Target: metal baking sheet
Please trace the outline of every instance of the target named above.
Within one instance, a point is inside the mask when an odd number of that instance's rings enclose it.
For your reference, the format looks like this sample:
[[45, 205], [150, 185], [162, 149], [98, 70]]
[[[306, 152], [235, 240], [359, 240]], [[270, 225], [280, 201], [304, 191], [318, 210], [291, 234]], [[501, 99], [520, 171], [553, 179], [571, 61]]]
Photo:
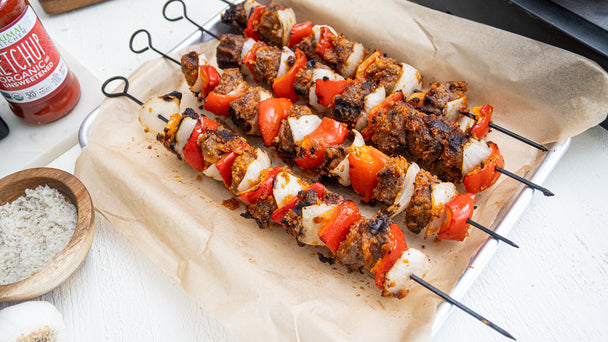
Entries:
[[[508, 234], [531, 201], [534, 195], [534, 190], [521, 185], [499, 212], [492, 228], [498, 233], [504, 236], [508, 236]], [[450, 296], [460, 301], [477, 277], [481, 273], [496, 251], [499, 244], [497, 240], [489, 238], [471, 260], [466, 269], [450, 292]], [[568, 138], [546, 146], [549, 150], [540, 164], [534, 169], [527, 172], [524, 177], [537, 184], [542, 185], [569, 147], [572, 138]], [[436, 334], [453, 310], [453, 305], [445, 302], [439, 305], [435, 321], [432, 328], [432, 337]], [[79, 131], [79, 143], [82, 148], [87, 145], [89, 132], [92, 124], [99, 111], [99, 106], [84, 119]], [[197, 30], [169, 52], [214, 39], [212, 37]], [[218, 35], [228, 32], [226, 25], [220, 24], [220, 12], [213, 18], [203, 25], [204, 28]]]

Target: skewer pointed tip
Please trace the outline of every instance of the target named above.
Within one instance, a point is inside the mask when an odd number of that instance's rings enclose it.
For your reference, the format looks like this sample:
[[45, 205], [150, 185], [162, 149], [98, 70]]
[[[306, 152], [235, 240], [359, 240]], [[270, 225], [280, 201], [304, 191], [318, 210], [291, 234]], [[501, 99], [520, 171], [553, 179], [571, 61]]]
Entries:
[[554, 193], [547, 189], [526, 179], [515, 174], [500, 167], [496, 166], [496, 170], [501, 173], [516, 180], [525, 184], [531, 188], [538, 190], [540, 190], [545, 196], [549, 197], [554, 196]]
[[512, 335], [505, 330], [485, 318], [465, 305], [454, 299], [442, 291], [438, 289], [434, 286], [425, 281], [416, 275], [413, 274], [409, 277], [416, 282], [442, 298], [449, 303], [457, 307], [475, 318], [486, 325], [505, 336], [513, 340], [516, 340]]

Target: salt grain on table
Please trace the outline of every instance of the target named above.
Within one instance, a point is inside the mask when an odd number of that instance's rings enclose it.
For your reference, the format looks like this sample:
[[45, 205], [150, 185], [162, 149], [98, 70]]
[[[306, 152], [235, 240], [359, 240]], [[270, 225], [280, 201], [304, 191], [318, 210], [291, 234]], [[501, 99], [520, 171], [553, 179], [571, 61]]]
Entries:
[[60, 192], [44, 184], [34, 189], [27, 189], [24, 196], [4, 205], [0, 206], [0, 285], [13, 283], [24, 279], [43, 269], [47, 265], [66, 247], [72, 236], [77, 222], [77, 211], [75, 206], [66, 200]]

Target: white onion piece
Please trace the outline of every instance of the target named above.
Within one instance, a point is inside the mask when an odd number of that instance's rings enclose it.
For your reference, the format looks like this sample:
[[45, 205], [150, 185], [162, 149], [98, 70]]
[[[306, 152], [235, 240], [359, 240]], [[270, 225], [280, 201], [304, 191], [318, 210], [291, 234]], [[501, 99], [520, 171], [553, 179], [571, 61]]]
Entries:
[[296, 21], [296, 17], [294, 11], [290, 8], [277, 11], [277, 16], [281, 24], [281, 29], [282, 45], [286, 47], [289, 43], [290, 38], [291, 30]]
[[318, 98], [316, 94], [316, 79], [322, 79], [326, 77], [331, 80], [343, 80], [343, 77], [336, 73], [331, 70], [322, 68], [316, 68], [313, 72], [312, 80], [313, 82], [311, 87], [309, 91], [309, 103], [312, 108], [320, 112], [325, 112], [328, 108], [318, 103]]
[[364, 107], [359, 117], [355, 127], [356, 130], [360, 130], [367, 126], [368, 117], [370, 112], [372, 108], [380, 104], [386, 97], [386, 92], [384, 87], [380, 86], [371, 93], [367, 94], [364, 99]]
[[442, 224], [446, 217], [444, 205], [454, 198], [458, 194], [455, 186], [453, 183], [446, 182], [436, 183], [431, 185], [431, 201], [433, 212], [438, 213], [433, 216], [426, 229], [426, 235], [428, 236], [438, 232]]
[[411, 66], [405, 63], [400, 63], [402, 68], [401, 75], [394, 88], [393, 91], [394, 92], [401, 90], [406, 98], [413, 94], [414, 90], [422, 88], [422, 79], [418, 70]]
[[482, 140], [470, 139], [463, 148], [463, 165], [462, 169], [463, 175], [465, 175], [470, 172], [478, 165], [483, 161], [490, 157], [492, 151], [490, 147]]
[[288, 63], [289, 56], [295, 58], [295, 54], [292, 50], [285, 46], [284, 46], [282, 50], [278, 72], [276, 78], [279, 78], [285, 75], [290, 68], [290, 66]]
[[475, 120], [465, 115], [463, 115], [458, 119], [457, 123], [462, 132], [466, 132], [470, 129], [475, 125]]
[[202, 89], [202, 83], [203, 81], [200, 74], [200, 67], [203, 66], [208, 65], [208, 61], [204, 53], [202, 53], [198, 55], [198, 59], [197, 78], [195, 84], [190, 87], [190, 90], [195, 93], [199, 93]]
[[302, 208], [302, 229], [301, 233], [297, 238], [301, 243], [318, 246], [323, 246], [324, 244], [318, 235], [318, 231], [320, 230], [325, 220], [319, 217], [326, 213], [328, 211], [336, 207], [337, 205], [318, 204], [320, 205], [311, 205]]
[[417, 284], [409, 277], [414, 274], [423, 279], [427, 273], [431, 268], [431, 263], [428, 256], [419, 250], [412, 248], [407, 248], [402, 254], [390, 270], [386, 272], [384, 286], [384, 290], [390, 293], [397, 295], [399, 294], [406, 295], [414, 284]]
[[[330, 170], [330, 174], [331, 174], [337, 178], [339, 183], [344, 186], [351, 186], [350, 171], [350, 166], [348, 158], [350, 154], [349, 152], [340, 163], [332, 170]], [[348, 150], [351, 151], [366, 144], [361, 134], [355, 129], [352, 130], [354, 137], [353, 142], [350, 146]]]
[[0, 341], [6, 342], [29, 341], [63, 341], [65, 337], [64, 333], [66, 329], [62, 315], [53, 304], [43, 301], [30, 301], [10, 306], [0, 310]]
[[[241, 57], [240, 61], [242, 62], [243, 60], [247, 54], [253, 47], [256, 42], [255, 40], [251, 38], [246, 38], [248, 39], [244, 42], [243, 47], [241, 53]], [[245, 75], [250, 75], [251, 73], [248, 67], [243, 64], [241, 64], [241, 72]]]
[[206, 176], [218, 181], [222, 181], [223, 183], [223, 179], [215, 163], [213, 164], [212, 164], [203, 171], [203, 174]]
[[254, 0], [247, 0], [243, 2], [243, 7], [248, 18], [252, 10], [256, 7], [258, 7], [262, 5]]
[[142, 105], [138, 112], [138, 121], [145, 130], [150, 131], [156, 134], [163, 133], [166, 125], [165, 122], [158, 118], [158, 114], [168, 119], [173, 114], [180, 112], [180, 99], [176, 97], [164, 96], [151, 98]]
[[237, 188], [238, 193], [244, 192], [250, 188], [256, 183], [258, 182], [261, 171], [270, 167], [270, 160], [266, 152], [258, 148], [256, 150], [256, 159], [250, 163], [244, 176]]
[[416, 177], [420, 170], [420, 167], [416, 163], [412, 163], [408, 168], [406, 175], [402, 184], [401, 189], [396, 196], [395, 201], [387, 210], [388, 214], [393, 217], [400, 213], [407, 208], [409, 204], [414, 193], [415, 187], [415, 183]]
[[347, 154], [343, 160], [332, 170], [330, 172], [333, 176], [337, 178], [338, 182], [343, 186], [350, 186], [351, 184], [350, 173], [350, 166], [348, 158], [349, 154]]
[[365, 142], [363, 137], [359, 131], [355, 129], [351, 131], [354, 133], [354, 138], [353, 142], [349, 148], [355, 148], [360, 147], [365, 145]]
[[174, 148], [175, 152], [181, 157], [183, 158], [183, 149], [186, 144], [190, 138], [198, 120], [196, 120], [190, 117], [185, 117], [181, 122], [177, 131], [176, 136]]
[[298, 178], [290, 173], [286, 171], [282, 171], [275, 176], [273, 186], [273, 194], [278, 208], [280, 208], [286, 204], [290, 200], [297, 195], [299, 191], [304, 190]]
[[359, 43], [355, 43], [353, 46], [353, 50], [343, 65], [341, 65], [339, 71], [342, 76], [346, 78], [350, 77], [354, 74], [365, 51], [363, 45]]
[[311, 133], [318, 128], [322, 121], [322, 119], [315, 115], [305, 115], [298, 118], [293, 117], [289, 117], [288, 120], [292, 134], [293, 139], [296, 144], [303, 140], [305, 136]]
[[330, 29], [331, 32], [335, 35], [337, 35], [337, 33], [333, 27], [326, 25], [314, 25], [312, 29], [312, 30], [314, 34], [314, 43], [316, 48], [316, 43], [319, 42], [320, 37], [321, 33], [321, 29], [322, 27], [326, 27]]
[[443, 109], [443, 113], [446, 118], [451, 122], [456, 122], [460, 116], [464, 116], [459, 111], [467, 106], [467, 99], [465, 95], [459, 98], [448, 102]]

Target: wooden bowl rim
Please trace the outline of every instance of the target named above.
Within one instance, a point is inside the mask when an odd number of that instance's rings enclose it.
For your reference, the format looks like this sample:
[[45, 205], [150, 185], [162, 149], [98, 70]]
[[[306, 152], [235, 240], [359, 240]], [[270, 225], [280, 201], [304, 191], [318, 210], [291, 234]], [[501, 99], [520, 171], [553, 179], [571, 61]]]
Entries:
[[[41, 185], [47, 184], [54, 188], [49, 182], [60, 182], [68, 189], [74, 199], [68, 197], [67, 200], [75, 204], [77, 211], [77, 222], [72, 236], [68, 244], [55, 259], [41, 270], [27, 278], [14, 283], [0, 285], [0, 301], [19, 301], [34, 298], [49, 292], [54, 289], [66, 280], [81, 266], [89, 252], [94, 237], [94, 212], [91, 198], [89, 192], [79, 179], [73, 175], [60, 169], [41, 167], [19, 171], [0, 179], [0, 193], [7, 185], [26, 181], [30, 179], [38, 179], [36, 184]], [[4, 204], [4, 200], [0, 200], [0, 205]], [[62, 188], [57, 190], [63, 193]]]

